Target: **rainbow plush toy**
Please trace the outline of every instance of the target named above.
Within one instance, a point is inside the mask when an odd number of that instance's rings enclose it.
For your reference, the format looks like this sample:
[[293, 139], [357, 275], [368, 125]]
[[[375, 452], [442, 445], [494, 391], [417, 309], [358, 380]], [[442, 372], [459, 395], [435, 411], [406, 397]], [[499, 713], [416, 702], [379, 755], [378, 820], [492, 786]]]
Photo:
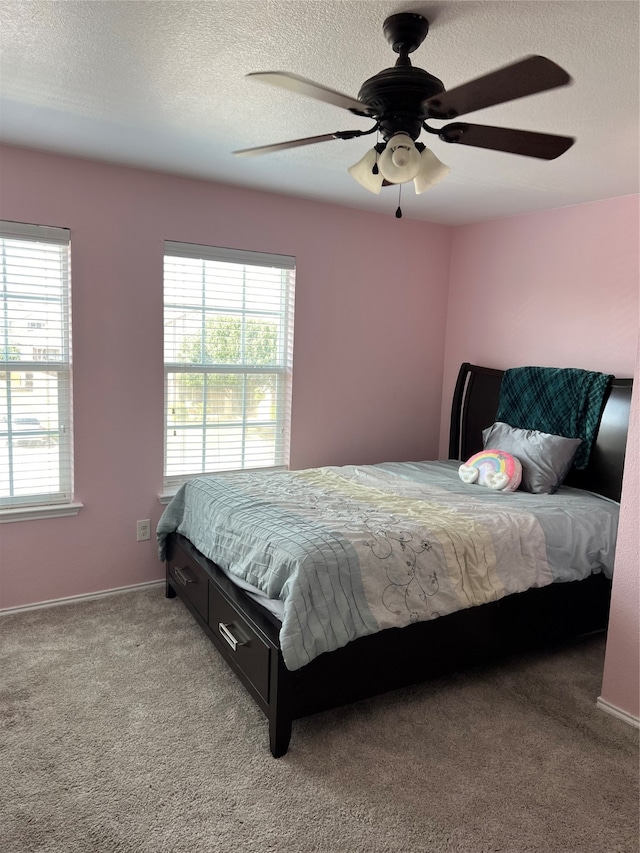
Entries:
[[469, 485], [475, 483], [496, 490], [515, 491], [520, 484], [522, 476], [522, 467], [520, 461], [509, 453], [499, 450], [487, 449], [475, 454], [459, 467], [459, 475], [461, 480]]

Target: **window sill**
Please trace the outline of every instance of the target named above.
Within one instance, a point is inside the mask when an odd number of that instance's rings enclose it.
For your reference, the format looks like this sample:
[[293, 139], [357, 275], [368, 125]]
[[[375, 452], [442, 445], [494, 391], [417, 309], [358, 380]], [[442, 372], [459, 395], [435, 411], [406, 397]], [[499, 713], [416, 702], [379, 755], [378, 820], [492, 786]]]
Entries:
[[40, 506], [20, 507], [14, 508], [0, 509], [0, 524], [7, 523], [40, 519], [45, 519], [72, 516], [76, 516], [83, 507], [83, 503], [73, 502], [66, 504], [45, 504]]

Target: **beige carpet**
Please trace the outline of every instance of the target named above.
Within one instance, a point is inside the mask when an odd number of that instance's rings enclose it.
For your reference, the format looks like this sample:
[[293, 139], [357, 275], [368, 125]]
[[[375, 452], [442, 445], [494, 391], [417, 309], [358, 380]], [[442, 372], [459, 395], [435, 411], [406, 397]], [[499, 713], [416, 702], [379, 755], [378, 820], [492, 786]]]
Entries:
[[604, 639], [594, 638], [572, 647], [444, 679], [295, 722], [289, 754], [276, 761], [269, 754], [266, 721], [177, 599], [165, 600], [162, 587], [0, 618], [0, 850], [8, 853], [350, 853], [636, 853], [638, 846], [638, 731], [596, 709], [603, 663]]

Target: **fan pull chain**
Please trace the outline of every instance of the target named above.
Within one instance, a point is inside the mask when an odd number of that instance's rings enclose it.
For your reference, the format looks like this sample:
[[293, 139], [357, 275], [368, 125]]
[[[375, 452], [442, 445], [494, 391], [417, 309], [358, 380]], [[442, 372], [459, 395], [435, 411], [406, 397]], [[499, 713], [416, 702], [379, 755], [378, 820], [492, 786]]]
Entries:
[[379, 174], [379, 170], [377, 162], [379, 154], [377, 148], [378, 143], [379, 145], [379, 131], [376, 136], [376, 145], [374, 149], [376, 153], [376, 158], [372, 170], [372, 174], [376, 175]]
[[395, 217], [399, 219], [400, 218], [402, 218], [402, 212], [400, 204], [401, 200], [401, 198], [402, 184], [399, 184], [399, 202], [398, 207], [395, 213]]

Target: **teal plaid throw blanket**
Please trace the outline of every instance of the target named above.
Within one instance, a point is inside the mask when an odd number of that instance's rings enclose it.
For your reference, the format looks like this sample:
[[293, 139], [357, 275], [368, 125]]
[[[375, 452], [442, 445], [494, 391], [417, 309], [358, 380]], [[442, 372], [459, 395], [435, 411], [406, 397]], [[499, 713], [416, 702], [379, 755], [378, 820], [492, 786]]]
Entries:
[[582, 440], [574, 461], [574, 468], [583, 469], [587, 466], [604, 404], [605, 395], [614, 376], [575, 368], [547, 368], [530, 366], [506, 370], [501, 385], [499, 403], [496, 419], [517, 428], [530, 429]]

